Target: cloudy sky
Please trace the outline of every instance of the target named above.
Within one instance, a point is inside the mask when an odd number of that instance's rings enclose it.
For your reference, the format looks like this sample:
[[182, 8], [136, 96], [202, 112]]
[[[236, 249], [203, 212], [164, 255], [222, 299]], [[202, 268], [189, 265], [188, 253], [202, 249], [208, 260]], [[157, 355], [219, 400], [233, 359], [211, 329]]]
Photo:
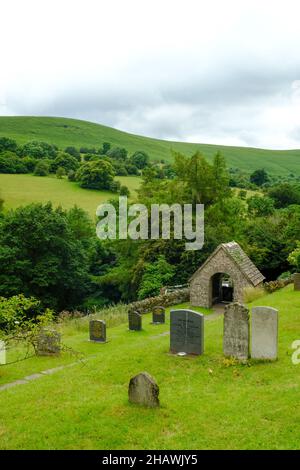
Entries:
[[271, 148], [300, 148], [300, 0], [82, 0], [2, 0], [0, 7], [1, 20], [0, 37], [1, 56], [0, 87], [0, 115], [40, 115], [74, 117], [104, 124], [130, 132], [165, 139]]

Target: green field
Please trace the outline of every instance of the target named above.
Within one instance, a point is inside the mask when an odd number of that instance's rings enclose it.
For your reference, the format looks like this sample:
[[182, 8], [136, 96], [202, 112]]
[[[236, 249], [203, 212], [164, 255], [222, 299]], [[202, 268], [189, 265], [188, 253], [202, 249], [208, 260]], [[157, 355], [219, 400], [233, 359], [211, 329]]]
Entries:
[[299, 175], [300, 163], [300, 150], [280, 151], [241, 147], [235, 147], [216, 145], [184, 143], [159, 140], [130, 134], [105, 126], [84, 121], [62, 118], [40, 117], [0, 117], [0, 136], [5, 136], [13, 138], [21, 144], [31, 140], [43, 140], [57, 145], [61, 148], [71, 145], [78, 147], [83, 146], [93, 146], [100, 147], [104, 141], [110, 142], [114, 145], [125, 147], [131, 153], [137, 150], [145, 150], [153, 160], [165, 159], [171, 161], [171, 149], [190, 155], [197, 150], [201, 151], [210, 159], [219, 149], [225, 157], [229, 166], [236, 167], [249, 172], [263, 167], [270, 173], [274, 175], [287, 175], [293, 173]]
[[[70, 182], [66, 179], [57, 179], [55, 176], [51, 177], [40, 177], [27, 174], [26, 175], [0, 174], [0, 194], [5, 202], [5, 209], [14, 208], [34, 202], [40, 202], [44, 203], [50, 201], [56, 206], [60, 205], [66, 209], [72, 208], [75, 204], [88, 212], [93, 218], [98, 205], [112, 198], [118, 196], [108, 191], [102, 191], [83, 189], [76, 182]], [[129, 176], [115, 178], [128, 187], [133, 196], [141, 181], [139, 177]]]
[[[178, 357], [169, 354], [169, 337], [160, 335], [169, 329], [169, 324], [156, 326], [150, 324], [150, 315], [143, 317], [143, 332], [129, 332], [126, 323], [108, 328], [108, 344], [96, 344], [88, 342], [88, 323], [86, 319], [77, 320], [72, 327], [62, 328], [65, 343], [84, 354], [85, 361], [30, 382], [0, 392], [0, 449], [299, 449], [300, 421], [299, 395], [300, 377], [300, 365], [293, 365], [291, 359], [293, 341], [300, 339], [300, 295], [289, 287], [259, 299], [253, 305], [267, 305], [279, 308], [280, 313], [279, 332], [279, 360], [274, 363], [251, 361], [245, 366], [224, 361], [222, 350], [223, 318], [219, 317], [205, 322], [205, 355], [198, 357]], [[161, 408], [155, 410], [142, 408], [128, 403], [127, 390], [129, 378], [142, 371], [147, 371], [155, 377], [160, 387]], [[34, 358], [0, 368], [0, 384], [68, 362], [73, 363], [75, 358], [64, 353], [61, 358]]]

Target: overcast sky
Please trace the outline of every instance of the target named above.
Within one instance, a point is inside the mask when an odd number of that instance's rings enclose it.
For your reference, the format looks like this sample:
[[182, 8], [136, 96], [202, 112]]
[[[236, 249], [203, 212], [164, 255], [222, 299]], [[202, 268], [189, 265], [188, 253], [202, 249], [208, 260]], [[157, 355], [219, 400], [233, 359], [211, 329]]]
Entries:
[[300, 0], [181, 0], [2, 0], [0, 4], [1, 25], [0, 32], [1, 61], [0, 78], [0, 115], [40, 115], [74, 117], [104, 124], [133, 133], [166, 139], [271, 148], [300, 148]]

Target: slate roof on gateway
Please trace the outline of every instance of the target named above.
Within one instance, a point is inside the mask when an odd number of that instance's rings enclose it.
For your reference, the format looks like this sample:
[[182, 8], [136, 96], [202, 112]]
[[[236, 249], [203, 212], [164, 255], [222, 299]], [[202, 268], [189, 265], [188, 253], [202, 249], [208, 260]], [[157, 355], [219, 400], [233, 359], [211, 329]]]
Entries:
[[215, 251], [211, 254], [201, 267], [197, 270], [191, 278], [190, 281], [204, 268], [217, 253], [222, 248], [226, 253], [235, 263], [239, 269], [250, 282], [255, 286], [259, 285], [265, 278], [246, 254], [242, 249], [239, 244], [234, 241], [228, 243], [224, 243], [218, 246]]

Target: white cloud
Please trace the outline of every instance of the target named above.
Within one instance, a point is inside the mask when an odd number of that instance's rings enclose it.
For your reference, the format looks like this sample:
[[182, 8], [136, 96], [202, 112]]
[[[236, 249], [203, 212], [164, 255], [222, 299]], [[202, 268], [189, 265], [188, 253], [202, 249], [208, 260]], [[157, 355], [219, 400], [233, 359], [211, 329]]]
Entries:
[[297, 0], [243, 0], [213, 0], [209, 2], [196, 0], [42, 0], [12, 0], [2, 2], [0, 40], [1, 47], [0, 114], [59, 115], [92, 120], [133, 132], [160, 138], [187, 140], [211, 143], [247, 145], [274, 148], [300, 148], [299, 96], [300, 64], [299, 49], [300, 31], [298, 25], [300, 6]]

